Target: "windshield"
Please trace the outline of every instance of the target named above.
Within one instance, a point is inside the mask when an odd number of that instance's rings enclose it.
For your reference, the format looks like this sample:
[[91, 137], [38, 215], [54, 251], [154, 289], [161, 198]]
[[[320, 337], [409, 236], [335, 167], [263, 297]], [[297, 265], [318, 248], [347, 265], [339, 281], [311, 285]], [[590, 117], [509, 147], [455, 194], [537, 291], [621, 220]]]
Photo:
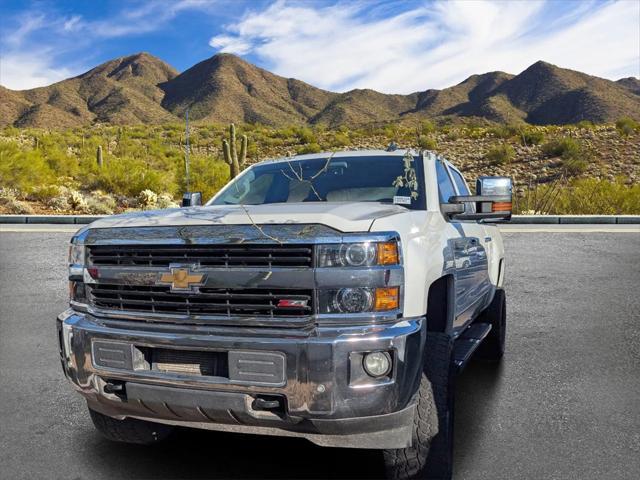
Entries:
[[221, 193], [207, 205], [231, 205], [235, 204], [254, 205], [276, 203], [314, 202], [378, 202], [399, 204], [411, 209], [425, 209], [424, 177], [421, 158], [408, 155], [404, 157], [393, 156], [322, 157], [302, 160], [294, 160], [262, 164], [248, 169], [221, 191]]

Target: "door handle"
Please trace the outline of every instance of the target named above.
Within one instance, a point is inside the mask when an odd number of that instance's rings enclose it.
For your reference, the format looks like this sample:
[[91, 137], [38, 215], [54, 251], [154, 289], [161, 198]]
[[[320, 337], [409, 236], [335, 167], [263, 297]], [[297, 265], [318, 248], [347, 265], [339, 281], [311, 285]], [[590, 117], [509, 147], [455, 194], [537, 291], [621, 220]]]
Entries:
[[490, 242], [492, 239], [492, 237], [488, 236], [484, 238], [485, 242]]

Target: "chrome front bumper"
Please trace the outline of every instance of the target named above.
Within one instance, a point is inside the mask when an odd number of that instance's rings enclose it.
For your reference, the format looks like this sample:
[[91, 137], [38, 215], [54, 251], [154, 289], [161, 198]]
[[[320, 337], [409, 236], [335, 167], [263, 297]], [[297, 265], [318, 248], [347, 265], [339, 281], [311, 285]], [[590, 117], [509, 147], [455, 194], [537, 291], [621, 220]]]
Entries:
[[[71, 383], [87, 400], [90, 408], [115, 418], [131, 417], [190, 427], [253, 433], [304, 437], [320, 445], [365, 448], [400, 448], [410, 445], [416, 392], [422, 370], [425, 323], [423, 318], [400, 319], [393, 325], [340, 328], [321, 327], [308, 336], [285, 331], [277, 335], [266, 335], [259, 329], [236, 329], [236, 334], [211, 328], [196, 328], [151, 324], [135, 321], [113, 323], [70, 309], [59, 316], [57, 321], [63, 370]], [[282, 376], [268, 381], [253, 377], [242, 379], [229, 374], [227, 378], [174, 373], [135, 368], [127, 361], [106, 362], [96, 358], [95, 343], [99, 345], [128, 345], [132, 347], [227, 352], [235, 357], [254, 354], [267, 354], [281, 359]], [[377, 380], [362, 374], [362, 353], [379, 350], [392, 352], [394, 367], [389, 377]], [[276, 412], [253, 409], [255, 398], [280, 398], [284, 409]], [[107, 382], [124, 385], [124, 393], [106, 393]]]

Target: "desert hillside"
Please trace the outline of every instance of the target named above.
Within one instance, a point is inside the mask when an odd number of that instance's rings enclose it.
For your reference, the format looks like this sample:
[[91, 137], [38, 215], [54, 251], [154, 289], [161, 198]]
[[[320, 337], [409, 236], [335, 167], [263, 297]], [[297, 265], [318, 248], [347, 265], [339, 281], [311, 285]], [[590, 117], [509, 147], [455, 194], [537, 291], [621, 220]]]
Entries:
[[[521, 123], [505, 125], [438, 125], [425, 120], [407, 124], [394, 123], [356, 128], [336, 128], [295, 126], [280, 128], [250, 124], [238, 125], [239, 133], [249, 137], [248, 164], [268, 158], [345, 149], [384, 149], [393, 141], [400, 146], [434, 151], [443, 155], [461, 168], [470, 182], [480, 175], [507, 175], [513, 177], [516, 185], [519, 211], [541, 211], [547, 213], [640, 213], [640, 124], [630, 119], [623, 119], [614, 124], [597, 125], [587, 122], [569, 126], [534, 126]], [[7, 126], [0, 134], [0, 213], [83, 213], [106, 214], [141, 208], [161, 208], [175, 205], [185, 188], [184, 161], [185, 138], [183, 125], [178, 123], [158, 126], [97, 126], [64, 130], [22, 129]], [[201, 191], [208, 199], [229, 180], [229, 167], [223, 160], [221, 143], [226, 133], [227, 125], [208, 123], [192, 127], [190, 136], [191, 180], [192, 190]], [[554, 197], [553, 204], [539, 203], [545, 195]]]
[[44, 87], [16, 92], [0, 87], [0, 126], [52, 128], [68, 128], [100, 124], [123, 125], [148, 124], [157, 125], [181, 120], [189, 107], [193, 121], [255, 123], [278, 127], [293, 125], [355, 126], [384, 122], [410, 123], [423, 119], [452, 122], [462, 119], [472, 119], [498, 123], [523, 122], [540, 125], [569, 124], [585, 121], [610, 124], [622, 117], [640, 118], [640, 80], [632, 77], [611, 81], [538, 61], [517, 75], [500, 72], [479, 73], [454, 86], [440, 90], [429, 89], [407, 95], [393, 95], [366, 89], [337, 93], [320, 89], [296, 79], [281, 77], [230, 54], [218, 54], [180, 73], [161, 60], [147, 53], [140, 53], [106, 62], [81, 75]]

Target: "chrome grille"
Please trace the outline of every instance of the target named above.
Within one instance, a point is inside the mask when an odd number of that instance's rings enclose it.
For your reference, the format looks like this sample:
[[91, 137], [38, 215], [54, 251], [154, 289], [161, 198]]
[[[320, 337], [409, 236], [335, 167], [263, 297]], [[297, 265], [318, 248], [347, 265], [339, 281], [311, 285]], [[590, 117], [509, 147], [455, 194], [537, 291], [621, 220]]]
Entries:
[[287, 267], [292, 268], [299, 267], [308, 268], [312, 266], [313, 250], [311, 245], [298, 245], [294, 244], [282, 245], [216, 245], [200, 245], [94, 245], [88, 247], [90, 264], [97, 266], [167, 266], [173, 263], [186, 263], [214, 267]]
[[[295, 317], [308, 316], [313, 313], [313, 296], [311, 290], [293, 289], [226, 289], [201, 287], [197, 293], [170, 292], [170, 286], [148, 286], [97, 284], [89, 287], [90, 301], [93, 306], [104, 309], [140, 312], [181, 314], [189, 315], [246, 316], [277, 317]], [[278, 307], [279, 300], [301, 300], [304, 304], [291, 307]]]

